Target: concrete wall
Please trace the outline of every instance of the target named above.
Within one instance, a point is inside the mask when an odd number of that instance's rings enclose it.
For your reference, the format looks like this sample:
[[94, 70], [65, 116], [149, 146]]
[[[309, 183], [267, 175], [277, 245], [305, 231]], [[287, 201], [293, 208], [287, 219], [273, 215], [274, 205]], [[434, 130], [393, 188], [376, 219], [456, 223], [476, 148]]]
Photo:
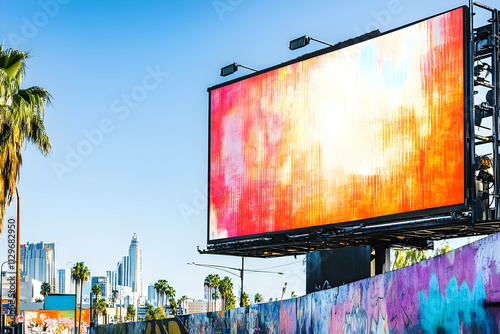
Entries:
[[[409, 267], [330, 289], [316, 292], [299, 298], [270, 303], [259, 304], [227, 311], [188, 315], [179, 317], [183, 327], [191, 333], [392, 333], [500, 333], [500, 234], [496, 234], [456, 250]], [[118, 334], [107, 330], [98, 334]]]

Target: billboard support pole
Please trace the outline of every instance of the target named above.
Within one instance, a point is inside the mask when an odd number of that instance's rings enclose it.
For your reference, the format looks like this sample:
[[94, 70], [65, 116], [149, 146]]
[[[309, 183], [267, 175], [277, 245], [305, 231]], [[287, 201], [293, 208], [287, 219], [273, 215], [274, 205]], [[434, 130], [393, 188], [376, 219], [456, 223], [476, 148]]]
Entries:
[[243, 305], [243, 291], [244, 273], [244, 258], [242, 255], [242, 259], [241, 274], [240, 273], [241, 281], [240, 298], [240, 307], [244, 306]]
[[492, 10], [492, 33], [494, 37], [494, 42], [492, 58], [492, 68], [493, 98], [493, 102], [495, 125], [494, 143], [495, 147], [495, 166], [494, 171], [495, 179], [494, 177], [495, 185], [495, 219], [499, 219], [500, 215], [499, 182], [500, 176], [499, 174], [500, 168], [498, 147], [499, 143], [499, 128], [498, 124], [499, 120], [499, 105], [500, 86], [498, 80], [500, 76], [499, 59], [500, 53], [499, 46], [500, 42], [498, 36], [500, 31], [499, 22], [499, 15], [498, 10]]
[[468, 55], [469, 71], [469, 86], [468, 107], [470, 115], [469, 118], [470, 124], [469, 128], [471, 132], [470, 135], [470, 146], [469, 150], [470, 154], [470, 165], [471, 167], [469, 172], [470, 178], [470, 187], [471, 191], [470, 195], [471, 201], [470, 205], [472, 225], [476, 223], [477, 219], [476, 188], [474, 163], [475, 165], [475, 151], [474, 106], [474, 77], [473, 73], [474, 63], [474, 56], [475, 52], [474, 47], [474, 18], [474, 4], [473, 0], [469, 0], [469, 5], [469, 51]]

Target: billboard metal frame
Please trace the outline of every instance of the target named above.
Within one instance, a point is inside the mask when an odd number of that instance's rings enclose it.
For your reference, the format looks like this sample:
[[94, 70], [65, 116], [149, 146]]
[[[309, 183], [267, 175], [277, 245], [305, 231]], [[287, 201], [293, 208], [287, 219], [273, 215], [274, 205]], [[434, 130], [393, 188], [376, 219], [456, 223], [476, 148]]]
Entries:
[[[476, 162], [475, 146], [483, 144], [483, 137], [476, 135], [474, 125], [474, 77], [472, 71], [475, 59], [473, 13], [468, 9], [479, 4], [471, 2], [470, 7], [462, 6], [423, 19], [383, 33], [375, 31], [302, 56], [287, 62], [209, 88], [207, 92], [279, 68], [331, 52], [396, 31], [460, 8], [463, 9], [464, 89], [464, 205], [456, 205], [395, 214], [367, 219], [258, 234], [214, 240], [210, 240], [210, 200], [207, 205], [207, 249], [198, 251], [202, 253], [257, 257], [266, 257], [301, 254], [313, 251], [343, 247], [364, 245], [409, 246], [424, 248], [432, 247], [432, 240], [455, 237], [487, 234], [500, 231], [500, 200], [496, 200], [499, 194], [500, 173], [495, 173], [494, 190], [490, 197], [495, 201], [493, 210], [486, 208], [486, 219], [479, 219], [476, 183], [476, 170], [474, 166]], [[495, 71], [493, 83], [496, 87], [495, 101], [498, 101], [499, 91], [497, 81], [500, 72], [498, 66], [498, 41], [491, 54], [492, 61]], [[493, 141], [494, 151], [494, 171], [500, 171], [500, 165], [497, 161], [498, 153], [498, 136], [492, 135], [487, 142]], [[210, 199], [211, 118], [209, 113], [208, 186], [208, 195]], [[498, 102], [495, 107], [493, 132], [498, 135]], [[498, 11], [488, 8], [484, 8], [492, 11], [493, 18], [492, 23], [498, 29]], [[209, 106], [211, 101], [209, 93]]]

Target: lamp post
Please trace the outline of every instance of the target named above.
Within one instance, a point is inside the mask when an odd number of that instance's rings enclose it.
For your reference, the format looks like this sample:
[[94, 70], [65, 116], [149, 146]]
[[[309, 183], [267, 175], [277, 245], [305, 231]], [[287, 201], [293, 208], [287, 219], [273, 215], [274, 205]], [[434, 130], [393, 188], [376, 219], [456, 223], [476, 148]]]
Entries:
[[8, 261], [6, 261], [2, 263], [0, 267], [0, 332], [3, 333], [3, 291], [3, 265], [6, 263], [8, 263]]
[[[200, 264], [193, 262], [186, 264], [190, 265], [201, 266], [224, 271], [240, 278], [241, 283], [240, 294], [240, 307], [243, 306], [243, 290], [244, 276], [244, 272], [269, 273], [283, 275], [285, 274], [281, 272], [277, 272], [260, 270], [244, 269], [244, 257], [242, 257], [242, 264], [241, 268], [230, 267], [226, 266], [206, 264]], [[239, 273], [237, 274], [228, 270], [233, 270]]]

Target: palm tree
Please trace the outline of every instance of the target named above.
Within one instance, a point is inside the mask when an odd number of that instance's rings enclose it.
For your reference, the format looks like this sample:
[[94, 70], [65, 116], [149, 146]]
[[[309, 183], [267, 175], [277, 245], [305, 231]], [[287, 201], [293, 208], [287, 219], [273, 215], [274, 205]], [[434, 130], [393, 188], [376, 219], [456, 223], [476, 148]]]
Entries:
[[165, 318], [165, 316], [161, 307], [152, 307], [147, 309], [145, 320], [159, 320]]
[[[160, 297], [161, 295], [161, 300], [162, 302], [158, 305], [165, 306], [166, 302], [165, 297], [165, 291], [167, 290], [168, 282], [167, 280], [161, 279], [157, 281], [158, 287], [158, 292]], [[155, 285], [156, 287], [156, 284]]]
[[287, 288], [287, 282], [285, 282], [283, 287], [282, 290], [281, 300], [283, 300], [283, 298]]
[[74, 280], [75, 284], [74, 283], [75, 289], [75, 302], [74, 321], [74, 328], [77, 328], [77, 298], [78, 284], [80, 279], [80, 275], [79, 273], [83, 264], [83, 262], [79, 262], [75, 264], [75, 265], [71, 270], [71, 279]]
[[220, 280], [218, 288], [221, 298], [223, 306], [222, 305], [223, 310], [226, 310], [226, 302], [230, 293], [232, 293], [233, 287], [233, 283], [231, 279], [227, 276], [226, 276], [221, 280]]
[[95, 283], [93, 287], [92, 288], [92, 293], [93, 293], [95, 297], [94, 301], [95, 299], [94, 305], [95, 303], [94, 312], [94, 318], [97, 314], [97, 303], [100, 298], [102, 292], [101, 287], [99, 284]]
[[[163, 292], [165, 296], [165, 301], [169, 301], [171, 299], [169, 298], [175, 297], [176, 290], [175, 292], [174, 288], [171, 285], [170, 286], [166, 280], [164, 285]], [[165, 309], [168, 310], [167, 307], [169, 305], [165, 304]], [[168, 315], [168, 312], [167, 313]]]
[[212, 293], [210, 291], [217, 288], [219, 286], [220, 278], [218, 274], [214, 275], [213, 274], [209, 274], [205, 279], [204, 284], [208, 286], [210, 290], [208, 296], [208, 302], [209, 308], [208, 306], [208, 311], [210, 311], [210, 302]]
[[51, 288], [49, 283], [44, 282], [43, 284], [42, 282], [40, 293], [42, 295], [45, 297], [51, 292]]
[[25, 142], [32, 143], [45, 157], [49, 152], [51, 147], [50, 140], [45, 131], [45, 127], [43, 122], [45, 105], [50, 103], [50, 95], [46, 90], [36, 86], [25, 89], [20, 88], [25, 72], [25, 60], [29, 57], [28, 53], [12, 49], [4, 49], [3, 43], [0, 47], [0, 175], [0, 222], [0, 234], [3, 227], [6, 206], [12, 201], [17, 185], [22, 159], [21, 150]]
[[156, 299], [156, 303], [157, 307], [160, 305], [159, 300], [159, 298], [161, 290], [161, 286], [160, 281], [157, 281], [154, 285], [154, 289], [156, 293], [157, 297]]
[[[204, 286], [208, 287], [208, 289], [210, 290], [210, 283], [211, 285], [212, 274], [210, 274], [205, 278], [204, 282]], [[209, 291], [208, 296], [208, 304], [207, 311], [210, 312], [210, 292], [211, 291]]]
[[134, 320], [136, 311], [133, 305], [129, 304], [127, 308], [126, 319], [130, 321], [132, 321]]
[[170, 308], [172, 309], [172, 313], [175, 315], [179, 314], [178, 313], [178, 309], [177, 305], [178, 305], [175, 299], [175, 297], [174, 299], [173, 297], [169, 299]]
[[217, 311], [217, 307], [216, 302], [219, 298], [220, 300], [220, 295], [218, 291], [219, 290], [214, 290], [214, 292], [212, 294], [212, 298], [214, 305], [213, 311]]
[[245, 292], [243, 292], [241, 303], [241, 306], [249, 306], [249, 300], [250, 302], [249, 295]]
[[[98, 316], [101, 315], [106, 316], [107, 314], [108, 303], [107, 303], [106, 299], [102, 298], [97, 299], [96, 297], [95, 308], [96, 318], [98, 321]], [[105, 323], [107, 323], [107, 317], [105, 317]]]
[[256, 293], [254, 297], [254, 302], [257, 303], [261, 303], [263, 301], [263, 297], [260, 293]]
[[90, 272], [88, 268], [84, 264], [84, 262], [77, 262], [72, 269], [71, 275], [75, 282], [75, 328], [76, 326], [76, 300], [78, 285], [79, 282], [80, 286], [80, 310], [78, 322], [78, 334], [80, 333], [81, 314], [82, 310], [83, 288], [84, 283], [89, 280], [90, 276]]
[[[88, 281], [90, 277], [90, 272], [87, 266], [83, 266], [82, 271], [81, 269], [80, 276], [80, 304], [79, 323], [79, 332], [80, 334], [81, 318], [82, 309], [83, 291], [83, 287], [84, 283]], [[83, 261], [82, 264], [83, 265]]]
[[189, 298], [185, 295], [183, 295], [177, 302], [177, 304], [181, 307], [182, 311], [182, 314], [186, 313], [184, 311], [185, 307], [184, 309], [184, 304], [187, 300]]
[[117, 299], [118, 290], [112, 290], [112, 294], [110, 298], [111, 304], [112, 302], [112, 307], [115, 308], [116, 299]]

